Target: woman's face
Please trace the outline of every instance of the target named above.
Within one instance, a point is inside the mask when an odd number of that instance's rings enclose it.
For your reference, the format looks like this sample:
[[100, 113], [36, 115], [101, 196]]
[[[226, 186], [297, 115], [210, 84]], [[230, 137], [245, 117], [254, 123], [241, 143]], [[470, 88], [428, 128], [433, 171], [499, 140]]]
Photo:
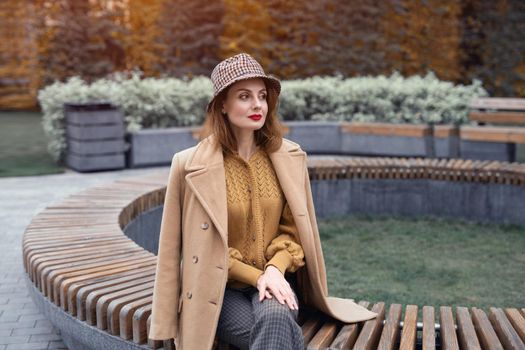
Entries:
[[252, 78], [254, 79], [243, 80], [235, 83], [229, 88], [226, 99], [223, 103], [223, 113], [225, 111], [233, 129], [237, 132], [258, 130], [264, 125], [268, 110], [267, 97], [267, 93], [264, 81], [260, 78]]

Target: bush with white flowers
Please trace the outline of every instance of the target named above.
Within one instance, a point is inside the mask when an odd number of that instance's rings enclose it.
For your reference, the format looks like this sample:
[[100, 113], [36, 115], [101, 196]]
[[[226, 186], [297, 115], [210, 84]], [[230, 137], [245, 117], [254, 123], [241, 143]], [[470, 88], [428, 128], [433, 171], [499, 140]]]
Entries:
[[345, 79], [338, 77], [314, 77], [306, 79], [284, 81], [279, 113], [283, 120], [355, 121], [424, 124], [453, 124], [458, 125], [468, 122], [468, 106], [471, 99], [488, 95], [479, 80], [474, 80], [471, 85], [455, 85], [450, 82], [438, 80], [432, 72], [423, 77], [417, 76], [405, 78], [396, 72], [389, 77], [384, 76], [370, 77], [360, 77]]
[[[468, 105], [471, 99], [488, 95], [477, 79], [470, 85], [458, 85], [437, 79], [432, 72], [423, 77], [417, 76], [405, 78], [396, 72], [389, 76], [345, 78], [337, 77], [313, 77], [305, 79], [283, 81], [278, 116], [283, 120], [358, 121], [428, 124], [462, 124], [467, 121]], [[64, 110], [64, 103], [76, 103], [108, 101], [122, 109], [128, 132], [144, 128], [160, 128], [201, 125], [205, 117], [205, 108], [212, 95], [212, 84], [209, 78], [200, 76], [192, 79], [160, 78], [143, 78], [139, 71], [128, 75], [116, 74], [89, 84], [76, 76], [65, 82], [56, 82], [39, 91], [38, 97], [43, 113], [43, 126], [48, 138], [48, 150], [56, 161], [63, 160], [66, 148]]]

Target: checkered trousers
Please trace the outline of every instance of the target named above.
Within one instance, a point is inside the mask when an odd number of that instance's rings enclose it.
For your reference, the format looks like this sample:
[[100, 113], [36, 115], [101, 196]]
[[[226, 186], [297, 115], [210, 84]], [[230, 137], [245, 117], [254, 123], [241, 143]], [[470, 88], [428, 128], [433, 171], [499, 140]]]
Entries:
[[265, 299], [260, 303], [258, 299], [259, 295], [256, 288], [251, 287], [243, 290], [226, 288], [217, 330], [217, 335], [221, 340], [233, 345], [240, 349], [261, 350], [266, 349], [279, 350], [304, 350], [304, 341], [301, 328], [297, 322], [298, 310], [290, 310], [288, 306], [280, 304], [275, 298]]

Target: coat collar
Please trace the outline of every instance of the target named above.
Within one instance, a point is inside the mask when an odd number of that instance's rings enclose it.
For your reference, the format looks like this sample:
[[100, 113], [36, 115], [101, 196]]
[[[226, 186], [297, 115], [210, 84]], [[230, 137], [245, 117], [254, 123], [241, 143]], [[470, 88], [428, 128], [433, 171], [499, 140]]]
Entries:
[[[185, 166], [187, 174], [185, 178], [188, 185], [199, 201], [217, 228], [226, 245], [228, 241], [227, 236], [228, 228], [227, 197], [223, 155], [221, 147], [215, 147], [215, 135], [210, 135], [199, 143]], [[304, 185], [306, 166], [306, 153], [300, 149], [299, 145], [284, 138], [281, 147], [275, 152], [268, 154], [270, 158], [286, 199], [295, 218], [306, 214], [307, 209], [306, 197], [304, 193]]]

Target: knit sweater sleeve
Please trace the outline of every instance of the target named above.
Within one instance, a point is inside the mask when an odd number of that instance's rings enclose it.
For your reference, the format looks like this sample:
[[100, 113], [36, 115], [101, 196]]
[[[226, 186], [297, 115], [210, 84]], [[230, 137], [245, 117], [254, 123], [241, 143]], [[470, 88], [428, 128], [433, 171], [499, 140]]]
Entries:
[[258, 278], [264, 272], [259, 269], [255, 267], [245, 263], [242, 261], [243, 257], [241, 253], [237, 249], [230, 247], [229, 250], [229, 262], [228, 277], [229, 279], [245, 283], [256, 287]]
[[267, 266], [272, 265], [278, 268], [283, 274], [286, 272], [295, 272], [301, 267], [305, 265], [303, 249], [296, 238], [298, 235], [296, 226], [290, 209], [287, 202], [285, 203], [279, 225], [279, 234], [271, 242], [265, 252], [265, 256], [268, 261], [264, 268], [266, 270]]

